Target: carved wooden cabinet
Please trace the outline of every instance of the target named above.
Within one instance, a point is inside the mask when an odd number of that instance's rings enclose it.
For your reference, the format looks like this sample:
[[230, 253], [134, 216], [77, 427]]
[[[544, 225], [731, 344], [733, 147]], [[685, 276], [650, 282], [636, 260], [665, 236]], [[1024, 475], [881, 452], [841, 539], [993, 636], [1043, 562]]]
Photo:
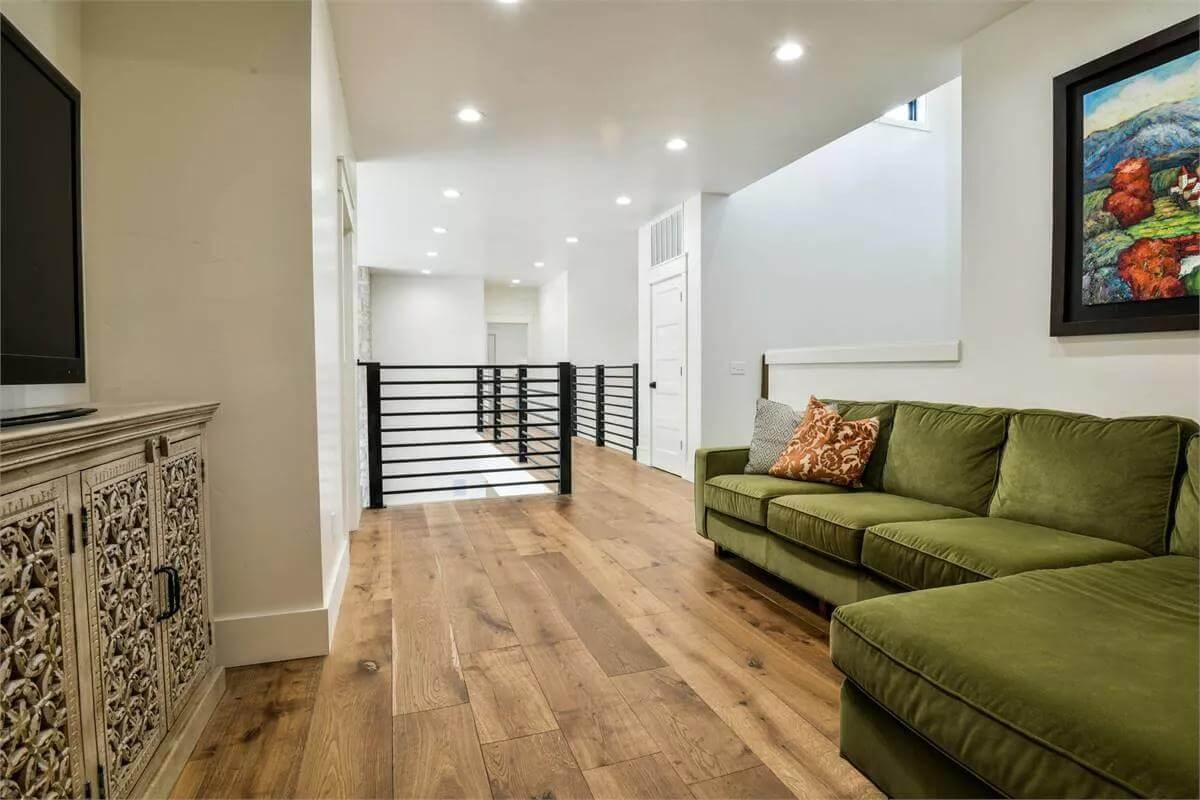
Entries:
[[102, 408], [90, 418], [0, 431], [0, 797], [118, 797], [166, 795], [224, 688], [223, 670], [215, 666], [211, 620], [205, 427], [215, 411], [215, 403]]

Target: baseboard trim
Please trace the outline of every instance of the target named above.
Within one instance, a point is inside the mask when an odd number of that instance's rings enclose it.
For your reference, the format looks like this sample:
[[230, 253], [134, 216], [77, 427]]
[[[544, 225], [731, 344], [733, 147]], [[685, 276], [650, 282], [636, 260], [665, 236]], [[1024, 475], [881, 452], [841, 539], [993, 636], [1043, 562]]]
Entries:
[[340, 609], [348, 576], [350, 543], [348, 535], [339, 554], [337, 565], [334, 571], [334, 580], [325, 599], [325, 604], [327, 611], [327, 636], [331, 647], [336, 626], [340, 613]]
[[229, 667], [324, 655], [329, 654], [329, 612], [327, 608], [314, 608], [286, 612], [219, 618], [213, 620], [218, 663]]

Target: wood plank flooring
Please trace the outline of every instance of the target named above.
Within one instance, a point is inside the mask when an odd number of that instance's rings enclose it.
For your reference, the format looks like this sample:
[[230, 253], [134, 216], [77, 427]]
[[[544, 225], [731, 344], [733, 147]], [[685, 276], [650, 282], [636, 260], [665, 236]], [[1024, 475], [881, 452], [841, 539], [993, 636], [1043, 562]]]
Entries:
[[828, 661], [828, 625], [804, 595], [737, 559], [719, 560], [693, 529], [691, 484], [633, 462], [628, 456], [575, 440], [574, 495], [498, 498], [368, 511], [351, 541], [350, 571], [331, 656], [230, 669], [226, 693], [173, 790], [179, 798], [294, 797], [506, 798], [699, 798], [880, 797], [878, 790], [837, 754], [839, 674]]

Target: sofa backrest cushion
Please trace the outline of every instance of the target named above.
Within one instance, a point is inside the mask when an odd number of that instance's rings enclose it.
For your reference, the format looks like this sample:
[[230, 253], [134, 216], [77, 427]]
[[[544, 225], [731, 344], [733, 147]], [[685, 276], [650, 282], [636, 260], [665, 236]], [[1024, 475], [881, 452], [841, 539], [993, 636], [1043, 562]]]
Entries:
[[1009, 414], [1006, 410], [920, 403], [898, 403], [882, 477], [883, 491], [958, 508], [977, 514], [986, 514], [996, 481]]
[[1051, 411], [1035, 410], [1014, 412], [1009, 423], [1008, 437], [1001, 460], [999, 479], [988, 511], [991, 515], [1127, 543], [1157, 555], [1165, 554], [1175, 476], [1180, 460], [1182, 442], [1180, 421], [1166, 417], [1145, 417], [1109, 419]]
[[1200, 557], [1200, 437], [1192, 435], [1189, 440], [1186, 451], [1186, 471], [1181, 481], [1175, 509], [1174, 522], [1169, 551], [1173, 554]]
[[895, 414], [896, 404], [891, 402], [864, 402], [835, 399], [821, 398], [822, 402], [828, 404], [836, 404], [839, 413], [845, 421], [852, 421], [866, 419], [874, 417], [879, 419], [880, 426], [874, 449], [861, 479], [863, 488], [867, 490], [878, 491], [882, 490], [882, 476]]

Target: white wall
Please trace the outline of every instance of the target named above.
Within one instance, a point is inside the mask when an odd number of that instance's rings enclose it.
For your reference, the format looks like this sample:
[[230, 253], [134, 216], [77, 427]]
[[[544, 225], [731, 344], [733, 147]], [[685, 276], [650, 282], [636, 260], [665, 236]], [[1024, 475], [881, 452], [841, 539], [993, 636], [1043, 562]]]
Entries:
[[[69, 81], [79, 89], [83, 87], [82, 7], [80, 3], [69, 0], [54, 2], [23, 0], [4, 0], [0, 5], [0, 10]], [[67, 384], [0, 386], [0, 408], [4, 409], [76, 403], [85, 403], [91, 398], [87, 383]], [[85, 370], [90, 377], [92, 369], [85, 329]], [[85, 328], [90, 326], [90, 320], [85, 307]], [[81, 139], [86, 139], [86, 124], [81, 129]], [[87, 232], [86, 225], [83, 234], [86, 242]]]
[[390, 274], [385, 270], [373, 270], [371, 286], [372, 355], [376, 361], [393, 364], [421, 364], [448, 363], [483, 364], [486, 359], [486, 331], [484, 319], [484, 292], [482, 278], [416, 277], [400, 274]]
[[787, 368], [772, 370], [773, 395], [798, 402], [807, 391], [859, 397], [914, 397], [1010, 406], [1043, 406], [1111, 415], [1166, 412], [1200, 418], [1200, 337], [1194, 332], [1053, 338], [1048, 335], [1050, 303], [1052, 140], [1051, 82], [1053, 77], [1195, 14], [1195, 3], [1155, 3], [1032, 3], [967, 39], [963, 52], [963, 216], [962, 361], [957, 364], [924, 366]]
[[531, 362], [535, 360], [539, 352], [538, 339], [540, 328], [539, 319], [540, 291], [538, 287], [520, 286], [496, 283], [484, 283], [484, 318], [486, 323], [511, 324], [523, 324], [526, 332], [524, 349], [527, 359]]
[[83, 11], [84, 216], [91, 388], [96, 401], [216, 400], [222, 403], [210, 430], [208, 447], [214, 612], [219, 657], [229, 664], [324, 653], [328, 643], [328, 610], [324, 607], [318, 478], [310, 121], [311, 10], [308, 3], [122, 3], [88, 2]]
[[579, 365], [610, 364], [629, 364], [637, 357], [637, 307], [635, 302], [638, 274], [634, 237], [628, 237], [628, 250], [609, 250], [607, 254], [609, 260], [603, 269], [592, 267], [573, 269], [568, 286], [567, 337], [570, 361]]
[[569, 290], [568, 273], [563, 272], [542, 286], [539, 292], [539, 302], [536, 334], [533, 338], [536, 351], [531, 356], [531, 361], [547, 364], [554, 363], [568, 359], [568, 324]]
[[[706, 205], [703, 219], [704, 285], [703, 441], [706, 445], [749, 441], [755, 400], [760, 390], [760, 355], [771, 348], [953, 339], [959, 332], [959, 250], [961, 81], [957, 79], [927, 94], [927, 130], [870, 122], [742, 190]], [[744, 374], [731, 374], [731, 362], [742, 362]], [[813, 393], [830, 393], [814, 383]]]
[[343, 274], [340, 258], [343, 230], [343, 211], [339, 194], [341, 158], [349, 180], [347, 204], [353, 208], [354, 155], [326, 0], [314, 0], [311, 5], [311, 149], [314, 337], [315, 349], [318, 465], [321, 520], [321, 540], [324, 605], [331, 610], [329, 624], [331, 640], [348, 565], [347, 552], [347, 530], [357, 525], [356, 496], [343, 503], [344, 494], [358, 482], [355, 428], [357, 413], [353, 339], [354, 325], [354, 273], [351, 267]]

